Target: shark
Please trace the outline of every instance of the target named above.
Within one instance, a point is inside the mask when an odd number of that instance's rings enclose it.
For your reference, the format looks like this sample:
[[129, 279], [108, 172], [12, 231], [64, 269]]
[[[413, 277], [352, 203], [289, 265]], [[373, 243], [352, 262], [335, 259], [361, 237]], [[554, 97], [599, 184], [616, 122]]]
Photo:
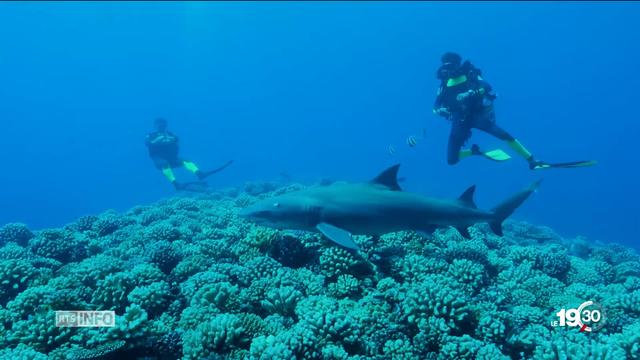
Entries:
[[492, 231], [499, 236], [503, 236], [502, 224], [540, 185], [541, 179], [506, 199], [491, 210], [480, 210], [474, 202], [475, 185], [470, 186], [456, 199], [440, 199], [402, 190], [398, 183], [398, 171], [401, 164], [395, 164], [380, 173], [370, 181], [353, 183], [339, 182], [324, 186], [314, 186], [261, 200], [239, 211], [239, 216], [259, 225], [285, 230], [301, 230], [321, 233], [333, 242], [348, 249], [359, 250], [359, 245], [353, 240], [353, 235], [367, 235], [374, 236], [404, 230], [422, 232], [432, 232], [438, 228], [455, 227], [463, 237], [470, 238], [468, 227], [481, 222], [488, 223]]

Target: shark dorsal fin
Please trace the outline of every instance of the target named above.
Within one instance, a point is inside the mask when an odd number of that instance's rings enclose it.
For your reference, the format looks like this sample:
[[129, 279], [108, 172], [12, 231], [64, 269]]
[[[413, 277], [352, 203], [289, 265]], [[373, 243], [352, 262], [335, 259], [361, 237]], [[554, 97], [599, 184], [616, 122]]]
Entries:
[[372, 179], [370, 183], [383, 185], [394, 191], [400, 191], [402, 190], [399, 185], [397, 179], [397, 175], [400, 165], [401, 164], [395, 164], [382, 172], [373, 179]]
[[477, 186], [473, 185], [468, 188], [468, 189], [464, 191], [460, 197], [458, 199], [459, 202], [464, 205], [475, 209], [477, 208], [473, 198], [476, 187]]

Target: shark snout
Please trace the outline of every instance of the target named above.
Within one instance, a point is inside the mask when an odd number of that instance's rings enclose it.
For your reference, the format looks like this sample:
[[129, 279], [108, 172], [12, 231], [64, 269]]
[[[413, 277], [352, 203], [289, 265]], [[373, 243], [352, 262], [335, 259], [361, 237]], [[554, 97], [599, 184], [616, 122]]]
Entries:
[[238, 211], [238, 216], [244, 218], [250, 217], [251, 213], [250, 209], [248, 208], [243, 208]]
[[253, 222], [260, 224], [260, 223], [264, 222], [265, 219], [261, 216], [260, 217], [260, 212], [255, 210], [256, 209], [248, 208], [243, 208], [245, 209], [241, 209], [238, 213], [238, 216], [243, 219], [252, 221]]
[[249, 206], [238, 211], [238, 216], [244, 219], [249, 220], [258, 224], [261, 224], [267, 221], [267, 212], [258, 207], [253, 206]]

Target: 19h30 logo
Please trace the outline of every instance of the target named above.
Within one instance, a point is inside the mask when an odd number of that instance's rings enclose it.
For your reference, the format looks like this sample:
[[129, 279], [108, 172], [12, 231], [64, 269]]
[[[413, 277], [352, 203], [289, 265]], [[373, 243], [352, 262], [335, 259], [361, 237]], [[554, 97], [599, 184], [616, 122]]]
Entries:
[[560, 319], [551, 321], [551, 327], [562, 327], [567, 326], [579, 328], [579, 332], [591, 332], [599, 330], [604, 326], [606, 318], [606, 313], [603, 307], [599, 304], [592, 301], [585, 301], [576, 309], [562, 309], [555, 315]]

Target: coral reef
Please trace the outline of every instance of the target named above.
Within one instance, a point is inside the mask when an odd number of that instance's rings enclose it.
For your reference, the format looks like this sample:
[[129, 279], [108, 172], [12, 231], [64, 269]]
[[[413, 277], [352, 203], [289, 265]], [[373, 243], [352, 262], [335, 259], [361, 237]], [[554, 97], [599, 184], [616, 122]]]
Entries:
[[[593, 245], [583, 238], [564, 239], [547, 227], [512, 221], [505, 223], [505, 237], [494, 236], [485, 223], [469, 228], [471, 239], [465, 239], [454, 229], [437, 229], [432, 235], [404, 231], [376, 237], [357, 237], [361, 252], [345, 250], [315, 234], [270, 229], [246, 223], [237, 216], [239, 209], [264, 197], [299, 189], [301, 185], [280, 186], [268, 182], [248, 183], [243, 189], [229, 189], [185, 198], [175, 197], [119, 214], [113, 211], [81, 217], [64, 228], [33, 231], [23, 224], [6, 224], [0, 230], [0, 359], [108, 359], [112, 358], [183, 359], [516, 359], [640, 359], [640, 258], [632, 249], [616, 244]], [[601, 304], [606, 311], [604, 326], [588, 335], [575, 327], [551, 327], [559, 310], [575, 308], [588, 299]], [[114, 310], [117, 315], [116, 326], [107, 329], [55, 327], [53, 310]]]
[[29, 240], [35, 236], [28, 228], [25, 224], [17, 223], [10, 223], [5, 225], [0, 228], [0, 246], [9, 242], [14, 242], [22, 246], [26, 246]]

